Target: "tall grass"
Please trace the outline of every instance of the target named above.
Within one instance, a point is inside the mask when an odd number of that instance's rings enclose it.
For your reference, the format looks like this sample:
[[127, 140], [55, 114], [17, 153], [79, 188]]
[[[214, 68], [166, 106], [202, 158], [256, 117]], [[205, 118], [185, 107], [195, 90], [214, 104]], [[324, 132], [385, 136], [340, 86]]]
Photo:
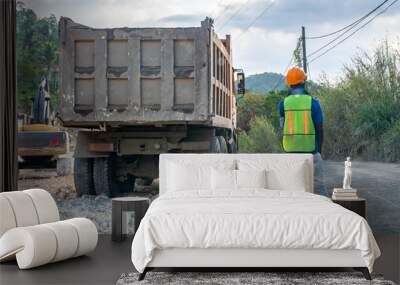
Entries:
[[337, 84], [333, 85], [327, 80], [323, 81], [315, 94], [321, 100], [326, 119], [324, 125], [325, 130], [324, 151], [325, 156], [331, 158], [342, 158], [347, 155], [367, 160], [400, 161], [399, 147], [400, 131], [400, 49], [392, 46], [385, 40], [371, 55], [365, 53], [359, 54], [353, 58], [351, 64], [345, 66], [343, 75]]

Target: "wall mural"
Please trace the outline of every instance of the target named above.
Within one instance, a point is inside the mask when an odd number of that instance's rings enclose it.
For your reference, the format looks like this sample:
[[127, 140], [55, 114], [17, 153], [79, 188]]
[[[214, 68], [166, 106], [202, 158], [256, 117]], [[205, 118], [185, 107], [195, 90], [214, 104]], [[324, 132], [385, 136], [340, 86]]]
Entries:
[[[79, 129], [76, 125], [60, 120], [60, 107], [68, 107], [62, 96], [64, 89], [59, 79], [61, 71], [70, 67], [63, 56], [68, 56], [66, 47], [59, 44], [67, 40], [62, 33], [68, 33], [68, 25], [79, 25], [72, 22], [59, 22], [60, 18], [54, 15], [40, 16], [25, 4], [20, 1], [17, 6], [17, 55], [19, 170], [19, 189], [42, 188], [50, 192], [57, 201], [62, 219], [81, 216], [89, 218], [95, 222], [100, 233], [111, 233], [111, 199], [107, 196], [139, 196], [154, 197], [158, 192], [154, 160], [149, 158], [163, 148], [164, 140], [151, 141], [155, 150], [148, 151], [146, 158], [131, 155], [129, 159], [123, 159], [119, 156], [108, 158], [86, 158], [80, 148], [84, 144], [103, 154], [116, 147], [109, 139], [90, 144], [91, 135], [78, 137]], [[324, 139], [321, 153], [324, 161], [324, 181], [329, 197], [335, 192], [338, 197], [355, 194], [352, 189], [356, 189], [358, 197], [366, 199], [368, 221], [374, 232], [400, 232], [400, 193], [398, 176], [400, 172], [400, 69], [400, 50], [399, 45], [384, 39], [374, 50], [355, 54], [350, 62], [346, 62], [338, 79], [334, 81], [326, 77], [307, 81], [306, 88], [310, 94], [320, 102], [324, 115], [323, 127]], [[281, 143], [282, 129], [280, 125], [279, 102], [288, 95], [288, 87], [280, 81], [285, 80], [282, 75], [266, 72], [246, 77], [246, 94], [236, 96], [237, 133], [231, 138], [237, 142], [234, 146], [241, 153], [283, 153]], [[89, 74], [94, 65], [91, 58], [94, 46], [90, 40], [82, 38], [74, 48], [75, 56], [75, 88], [80, 91], [79, 116], [83, 121], [90, 117], [90, 94], [94, 86]], [[108, 89], [115, 113], [119, 116], [124, 107], [124, 97], [117, 95], [127, 91], [125, 73], [126, 59], [117, 57], [129, 47], [122, 40], [108, 44], [109, 53], [114, 52], [108, 59]], [[185, 53], [175, 61], [175, 66], [181, 74], [181, 79], [174, 81], [184, 93], [175, 95], [183, 114], [188, 114], [193, 106], [193, 100], [182, 95], [194, 88], [190, 73], [194, 71], [190, 56]], [[161, 47], [154, 41], [142, 42], [142, 69], [147, 73], [147, 77], [142, 74], [142, 87], [151, 92], [160, 88], [155, 75], [160, 69], [154, 51]], [[222, 101], [230, 97], [230, 59], [225, 57], [216, 49], [215, 72], [223, 76], [213, 75], [222, 84], [220, 89], [213, 89]], [[221, 132], [222, 139], [210, 142], [218, 146], [212, 152], [226, 152], [233, 149], [228, 133]], [[129, 140], [118, 147], [125, 147], [127, 152], [144, 151], [147, 141], [155, 138], [148, 136], [141, 145]], [[148, 108], [155, 112], [161, 108], [155, 96], [145, 99]], [[179, 55], [180, 50], [191, 51], [191, 41], [177, 42], [175, 52]], [[234, 118], [230, 110], [215, 104], [215, 111], [228, 118]], [[110, 127], [99, 122], [95, 127], [108, 132]], [[341, 192], [341, 188], [351, 188], [350, 194]], [[178, 139], [182, 129], [176, 128], [175, 134]], [[73, 158], [73, 152], [79, 153], [80, 158]], [[168, 138], [168, 146], [174, 139]], [[134, 222], [128, 218], [131, 227]]]

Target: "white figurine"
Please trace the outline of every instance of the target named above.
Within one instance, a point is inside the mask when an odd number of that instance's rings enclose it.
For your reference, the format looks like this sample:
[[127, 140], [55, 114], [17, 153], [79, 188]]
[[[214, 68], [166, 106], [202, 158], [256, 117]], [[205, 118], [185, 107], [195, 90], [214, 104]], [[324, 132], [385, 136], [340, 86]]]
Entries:
[[347, 157], [347, 160], [345, 162], [345, 167], [343, 183], [343, 189], [352, 189], [351, 185], [352, 173], [350, 157]]

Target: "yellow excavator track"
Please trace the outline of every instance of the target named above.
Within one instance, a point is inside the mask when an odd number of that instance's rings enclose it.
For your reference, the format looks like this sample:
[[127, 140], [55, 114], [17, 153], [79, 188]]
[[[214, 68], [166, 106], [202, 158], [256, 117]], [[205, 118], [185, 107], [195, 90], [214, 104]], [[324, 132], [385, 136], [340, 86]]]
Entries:
[[57, 127], [52, 126], [44, 124], [32, 124], [30, 125], [26, 125], [20, 126], [18, 127], [18, 131], [22, 132], [27, 131], [39, 131], [43, 132], [50, 131], [57, 131], [61, 130]]

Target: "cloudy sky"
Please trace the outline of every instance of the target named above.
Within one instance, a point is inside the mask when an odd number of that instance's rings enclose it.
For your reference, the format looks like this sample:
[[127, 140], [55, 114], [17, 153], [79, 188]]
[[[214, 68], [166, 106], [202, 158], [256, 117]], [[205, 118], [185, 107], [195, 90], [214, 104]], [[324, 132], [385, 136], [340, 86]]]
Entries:
[[[31, 8], [41, 17], [52, 14], [69, 17], [75, 21], [92, 27], [152, 27], [199, 26], [201, 20], [208, 16], [215, 18], [215, 28], [220, 37], [227, 33], [232, 35], [234, 62], [235, 66], [243, 68], [248, 75], [268, 71], [283, 73], [289, 61], [299, 36], [302, 25], [306, 27], [307, 36], [316, 36], [334, 31], [343, 27], [364, 15], [383, 1], [381, 0], [226, 0], [171, 0], [167, 1], [157, 0], [24, 0], [27, 6]], [[330, 52], [310, 64], [310, 71], [312, 79], [317, 80], [322, 73], [328, 74], [329, 78], [334, 79], [339, 76], [344, 64], [349, 63], [351, 56], [364, 50], [368, 52], [378, 45], [381, 41], [387, 38], [392, 45], [400, 47], [400, 0], [381, 15], [342, 44]], [[316, 40], [307, 40], [307, 49], [310, 53], [333, 38]]]

